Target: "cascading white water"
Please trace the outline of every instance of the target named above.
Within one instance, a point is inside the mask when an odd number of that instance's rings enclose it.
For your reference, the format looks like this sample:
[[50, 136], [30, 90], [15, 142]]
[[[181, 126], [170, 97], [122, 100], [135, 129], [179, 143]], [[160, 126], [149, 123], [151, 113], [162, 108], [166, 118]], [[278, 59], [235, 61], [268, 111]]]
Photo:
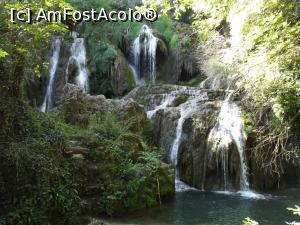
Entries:
[[[78, 38], [78, 34], [76, 32], [72, 32], [71, 35], [74, 39], [73, 43], [71, 47], [71, 55], [69, 60], [69, 64], [71, 60], [72, 60], [76, 62], [78, 69], [77, 73], [78, 73], [75, 79], [75, 81], [76, 85], [84, 89], [85, 92], [89, 92], [88, 76], [88, 72], [86, 62], [87, 61], [86, 57], [86, 53], [85, 42], [84, 38]], [[67, 75], [68, 73], [68, 69], [69, 65], [67, 68]]]
[[[147, 70], [149, 73], [149, 79], [150, 83], [155, 84], [156, 78], [156, 54], [158, 39], [154, 36], [152, 31], [147, 25], [143, 25], [137, 38], [134, 40], [132, 48], [134, 60], [134, 65], [138, 72], [139, 78], [140, 80], [142, 75], [141, 72], [141, 56], [143, 56], [143, 61], [147, 66]], [[143, 43], [143, 50], [141, 43]]]
[[225, 191], [227, 189], [228, 179], [228, 151], [230, 144], [234, 143], [239, 153], [240, 161], [240, 190], [245, 191], [249, 190], [248, 173], [248, 169], [244, 157], [245, 134], [244, 131], [243, 122], [241, 116], [240, 109], [235, 103], [231, 102], [231, 98], [234, 92], [231, 92], [226, 98], [223, 102], [221, 108], [219, 115], [218, 120], [215, 126], [211, 131], [208, 138], [208, 142], [212, 144], [211, 149], [216, 152], [220, 150], [222, 165]]
[[61, 38], [59, 37], [55, 37], [53, 42], [52, 45], [52, 56], [50, 62], [49, 79], [46, 92], [42, 106], [40, 107], [40, 111], [45, 112], [51, 109], [53, 106], [52, 97], [53, 99], [53, 89], [55, 78], [56, 72], [57, 70], [60, 53], [61, 45]]
[[[248, 174], [248, 168], [246, 163], [244, 150], [246, 137], [244, 131], [243, 123], [239, 106], [232, 101], [233, 91], [228, 91], [228, 94], [222, 104], [216, 124], [209, 134], [208, 141], [211, 147], [211, 151], [217, 152], [218, 155], [217, 160], [221, 160], [222, 165], [221, 169], [223, 177], [224, 189], [226, 190], [230, 183], [228, 167], [230, 167], [229, 156], [229, 150], [232, 144], [235, 145], [239, 155], [240, 161], [240, 191], [235, 193], [247, 198], [264, 198], [263, 196], [251, 191], [249, 187]], [[183, 87], [178, 87], [178, 89], [164, 95], [160, 104], [153, 109], [147, 112], [148, 119], [152, 119], [155, 114], [161, 109], [165, 109], [169, 110], [178, 109], [180, 110], [180, 116], [177, 123], [176, 130], [176, 136], [170, 148], [170, 159], [175, 169], [175, 187], [177, 192], [193, 189], [180, 180], [178, 168], [178, 153], [183, 135], [183, 129], [185, 121], [193, 115], [198, 115], [198, 112], [202, 110], [202, 101], [206, 101], [209, 99], [207, 91], [201, 89], [201, 87], [197, 88]], [[172, 101], [181, 96], [188, 96], [188, 99], [183, 103], [177, 106], [172, 107]]]
[[165, 94], [163, 97], [161, 104], [156, 107], [154, 107], [156, 108], [147, 112], [147, 116], [150, 120], [156, 112], [161, 109], [166, 109], [169, 104], [175, 99], [175, 95], [171, 94]]
[[[190, 97], [188, 101], [181, 105], [180, 110], [180, 117], [177, 124], [176, 131], [176, 137], [171, 147], [170, 156], [171, 161], [175, 169], [175, 188], [177, 192], [189, 190], [194, 189], [180, 180], [178, 172], [178, 152], [180, 145], [182, 136], [183, 128], [184, 123], [187, 117], [197, 110], [197, 105], [200, 101], [209, 99], [206, 92], [192, 91], [188, 90]], [[183, 93], [187, 91], [183, 89]]]
[[170, 158], [175, 170], [175, 187], [177, 192], [190, 190], [195, 189], [182, 182], [179, 177], [177, 165], [178, 163], [178, 151], [180, 146], [182, 135], [184, 122], [193, 112], [197, 111], [198, 107], [198, 103], [204, 100], [208, 100], [208, 96], [206, 92], [204, 92], [199, 89], [195, 89], [184, 87], [180, 87], [179, 89], [163, 96], [163, 98], [160, 104], [152, 110], [148, 111], [147, 115], [150, 120], [155, 114], [155, 113], [161, 109], [166, 109], [173, 101], [177, 96], [183, 95], [187, 95], [189, 96], [186, 102], [180, 105], [180, 117], [177, 123], [176, 132], [176, 137], [173, 142], [170, 151]]
[[182, 131], [183, 125], [185, 121], [186, 116], [187, 116], [191, 109], [189, 108], [181, 108], [180, 113], [180, 117], [177, 124], [176, 131], [176, 137], [172, 145], [171, 152], [171, 161], [173, 164], [175, 168], [176, 172], [175, 172], [177, 176], [177, 174], [178, 154], [179, 144], [180, 146], [180, 140], [182, 135]]

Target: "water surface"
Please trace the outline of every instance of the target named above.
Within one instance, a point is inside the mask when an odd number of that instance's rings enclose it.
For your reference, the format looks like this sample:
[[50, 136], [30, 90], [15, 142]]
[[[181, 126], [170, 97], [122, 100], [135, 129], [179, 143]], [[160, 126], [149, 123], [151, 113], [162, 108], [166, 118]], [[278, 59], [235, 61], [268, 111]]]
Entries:
[[272, 193], [268, 194], [264, 194], [264, 198], [248, 198], [239, 194], [221, 193], [217, 193], [194, 191], [178, 192], [174, 200], [162, 206], [138, 212], [124, 218], [109, 221], [114, 224], [118, 223], [148, 225], [241, 225], [244, 218], [249, 217], [260, 222], [260, 225], [283, 225], [287, 221], [300, 220], [287, 211], [286, 208], [297, 204], [300, 205], [300, 189], [294, 189], [285, 191]]

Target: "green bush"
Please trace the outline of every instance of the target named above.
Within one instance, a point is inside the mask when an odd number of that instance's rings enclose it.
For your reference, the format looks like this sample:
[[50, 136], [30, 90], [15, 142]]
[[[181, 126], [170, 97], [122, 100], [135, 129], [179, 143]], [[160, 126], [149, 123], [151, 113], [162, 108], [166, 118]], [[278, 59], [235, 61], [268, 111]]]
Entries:
[[[99, 197], [97, 203], [94, 208], [95, 213], [102, 213], [112, 215], [121, 214], [139, 209], [153, 206], [159, 204], [159, 199], [168, 196], [174, 192], [174, 178], [169, 167], [163, 164], [160, 160], [160, 156], [146, 145], [141, 135], [131, 132], [131, 121], [120, 121], [114, 114], [104, 114], [98, 115], [93, 119], [89, 127], [83, 135], [85, 137], [83, 142], [88, 146], [90, 137], [97, 137], [96, 145], [90, 145], [91, 151], [90, 157], [93, 159], [93, 164], [97, 165], [101, 170], [97, 176], [96, 183]], [[158, 182], [161, 183], [161, 189], [158, 194]], [[84, 173], [82, 179], [85, 183], [90, 181], [84, 179]], [[83, 171], [80, 167], [77, 171]]]
[[62, 155], [61, 149], [64, 144], [64, 137], [62, 133], [56, 130], [54, 125], [47, 119], [41, 119], [40, 115], [35, 118], [33, 125], [33, 133], [19, 142], [14, 142], [1, 145], [0, 166], [0, 181], [1, 202], [0, 207], [0, 219], [1, 223], [9, 225], [22, 224], [72, 224], [72, 219], [79, 213], [80, 207], [80, 199], [76, 189], [76, 185], [72, 180], [72, 174], [67, 165], [67, 162]]

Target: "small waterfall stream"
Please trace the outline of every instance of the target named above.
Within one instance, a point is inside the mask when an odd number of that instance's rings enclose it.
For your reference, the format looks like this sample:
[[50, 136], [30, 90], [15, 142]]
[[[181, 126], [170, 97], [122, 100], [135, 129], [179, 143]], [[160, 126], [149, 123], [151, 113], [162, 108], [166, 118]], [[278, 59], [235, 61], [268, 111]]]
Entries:
[[165, 94], [163, 97], [161, 104], [156, 107], [154, 107], [156, 108], [147, 112], [147, 117], [150, 119], [154, 116], [157, 111], [161, 109], [166, 109], [171, 102], [175, 99], [175, 95], [169, 94]]
[[[148, 71], [149, 75], [148, 79], [151, 84], [155, 84], [156, 78], [156, 54], [158, 39], [154, 36], [152, 31], [147, 25], [143, 25], [137, 38], [134, 40], [132, 48], [134, 62], [134, 66], [135, 66], [138, 73], [136, 83], [140, 83], [140, 79], [144, 78], [142, 72], [142, 66], [147, 69], [147, 73]], [[141, 64], [145, 64], [146, 65], [141, 65]]]
[[210, 132], [208, 139], [208, 142], [212, 144], [211, 148], [213, 152], [221, 151], [222, 168], [223, 172], [224, 185], [224, 189], [227, 190], [228, 178], [228, 150], [233, 142], [238, 151], [240, 159], [240, 190], [244, 191], [249, 190], [248, 173], [248, 168], [245, 161], [244, 156], [245, 135], [242, 118], [241, 117], [240, 108], [234, 103], [231, 100], [233, 93], [232, 91], [231, 93], [227, 95], [226, 99], [223, 101], [216, 125]]
[[191, 95], [189, 100], [185, 103], [181, 105], [180, 110], [180, 117], [177, 123], [176, 132], [176, 136], [175, 140], [174, 140], [171, 148], [170, 155], [171, 161], [175, 169], [175, 188], [177, 192], [189, 190], [194, 189], [186, 184], [180, 180], [178, 168], [178, 153], [181, 141], [183, 130], [183, 126], [186, 119], [190, 115], [197, 110], [197, 104], [203, 100], [208, 99], [207, 93], [203, 92], [205, 93], [194, 91], [196, 92], [190, 92]]
[[78, 34], [76, 32], [72, 32], [71, 34], [74, 40], [72, 45], [71, 48], [71, 54], [68, 65], [67, 69], [67, 73], [68, 75], [69, 65], [71, 61], [72, 61], [76, 63], [78, 69], [76, 78], [75, 79], [75, 84], [83, 89], [84, 89], [85, 92], [89, 92], [88, 75], [87, 62], [86, 53], [85, 42], [84, 38], [78, 38]]
[[59, 60], [61, 45], [61, 38], [59, 37], [55, 37], [53, 42], [52, 45], [52, 56], [50, 60], [49, 80], [48, 83], [46, 92], [43, 103], [42, 104], [40, 108], [40, 111], [43, 112], [50, 111], [53, 106], [53, 90], [56, 72], [57, 70]]

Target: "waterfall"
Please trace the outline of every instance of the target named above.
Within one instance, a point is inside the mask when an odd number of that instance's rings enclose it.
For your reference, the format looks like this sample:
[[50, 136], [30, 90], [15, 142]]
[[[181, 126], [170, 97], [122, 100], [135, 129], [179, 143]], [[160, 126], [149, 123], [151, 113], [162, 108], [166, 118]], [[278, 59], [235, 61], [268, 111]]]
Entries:
[[189, 108], [181, 108], [180, 113], [180, 117], [177, 124], [176, 131], [176, 137], [174, 141], [173, 142], [171, 150], [171, 161], [173, 164], [175, 168], [175, 174], [177, 175], [178, 154], [179, 146], [180, 146], [180, 142], [182, 134], [183, 125], [185, 121], [185, 119], [191, 109]]
[[167, 108], [169, 104], [171, 104], [174, 99], [175, 99], [175, 95], [170, 94], [167, 94], [163, 95], [163, 98], [161, 104], [156, 107], [152, 110], [147, 112], [147, 116], [150, 120], [156, 112], [161, 109], [165, 109]]
[[50, 62], [49, 79], [46, 92], [42, 106], [40, 107], [40, 111], [45, 112], [51, 109], [53, 106], [52, 97], [53, 99], [53, 90], [56, 72], [57, 70], [60, 53], [61, 45], [61, 41], [60, 37], [55, 37], [53, 42], [52, 45], [52, 56]]
[[88, 72], [86, 62], [87, 61], [86, 57], [86, 53], [85, 42], [84, 38], [78, 38], [78, 34], [75, 32], [71, 32], [71, 36], [72, 36], [74, 40], [72, 45], [71, 48], [71, 54], [68, 65], [67, 70], [67, 75], [68, 73], [69, 65], [71, 61], [75, 62], [78, 68], [77, 75], [75, 79], [75, 84], [80, 87], [84, 89], [85, 92], [89, 92], [88, 77]]
[[219, 114], [217, 123], [211, 131], [208, 138], [208, 142], [212, 144], [212, 151], [216, 152], [220, 152], [221, 156], [222, 164], [222, 169], [224, 182], [224, 186], [225, 190], [227, 189], [228, 179], [228, 151], [230, 144], [234, 143], [238, 151], [240, 159], [240, 190], [245, 191], [249, 190], [248, 173], [248, 169], [245, 160], [244, 156], [245, 136], [242, 118], [241, 117], [240, 108], [230, 100], [234, 92], [231, 92], [222, 103], [221, 109]]
[[138, 72], [138, 77], [140, 80], [143, 76], [141, 68], [141, 61], [144, 64], [149, 74], [149, 80], [151, 84], [155, 84], [156, 78], [156, 54], [158, 39], [154, 36], [152, 31], [147, 25], [143, 25], [137, 38], [134, 40], [132, 48], [133, 55], [134, 61], [134, 65], [136, 68]]

